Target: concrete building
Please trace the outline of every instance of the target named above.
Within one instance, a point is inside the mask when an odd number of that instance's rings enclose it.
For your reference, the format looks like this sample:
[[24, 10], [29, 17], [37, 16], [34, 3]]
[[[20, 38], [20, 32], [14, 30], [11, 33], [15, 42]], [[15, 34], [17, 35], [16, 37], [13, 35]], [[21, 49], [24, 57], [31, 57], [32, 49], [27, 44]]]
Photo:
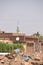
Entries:
[[39, 50], [40, 48], [40, 57], [43, 62], [43, 41], [39, 41], [40, 46]]
[[11, 44], [20, 43], [21, 45], [21, 43], [24, 44], [25, 49], [26, 47], [25, 52], [30, 52], [30, 54], [34, 53], [35, 52], [39, 52], [39, 42], [38, 37], [34, 36], [29, 36], [23, 33], [6, 33], [2, 31], [0, 33], [0, 42], [5, 42], [9, 44]]

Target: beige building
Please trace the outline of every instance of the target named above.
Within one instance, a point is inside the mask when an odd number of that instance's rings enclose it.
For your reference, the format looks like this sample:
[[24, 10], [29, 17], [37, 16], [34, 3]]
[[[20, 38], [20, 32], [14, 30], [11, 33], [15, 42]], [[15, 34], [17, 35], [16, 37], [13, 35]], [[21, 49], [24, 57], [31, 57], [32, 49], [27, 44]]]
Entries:
[[39, 52], [39, 42], [38, 37], [34, 36], [29, 36], [23, 33], [6, 33], [2, 31], [1, 33], [0, 31], [0, 42], [3, 42], [1, 41], [6, 42], [9, 44], [13, 44], [18, 43], [22, 44], [20, 43], [24, 44], [26, 54], [27, 52], [31, 54], [37, 52]]

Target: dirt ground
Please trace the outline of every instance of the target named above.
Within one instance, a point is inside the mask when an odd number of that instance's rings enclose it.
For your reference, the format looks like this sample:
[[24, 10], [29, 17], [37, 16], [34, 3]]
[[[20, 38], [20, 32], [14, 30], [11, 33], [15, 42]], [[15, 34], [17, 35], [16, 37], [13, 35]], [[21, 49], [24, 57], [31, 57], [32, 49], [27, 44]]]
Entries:
[[11, 56], [0, 56], [0, 65], [41, 65], [42, 64], [43, 65], [43, 61], [40, 57], [40, 60], [33, 60], [31, 59], [27, 61], [29, 62], [27, 62], [22, 59], [22, 55], [15, 55], [17, 56], [13, 55], [14, 56], [9, 55]]

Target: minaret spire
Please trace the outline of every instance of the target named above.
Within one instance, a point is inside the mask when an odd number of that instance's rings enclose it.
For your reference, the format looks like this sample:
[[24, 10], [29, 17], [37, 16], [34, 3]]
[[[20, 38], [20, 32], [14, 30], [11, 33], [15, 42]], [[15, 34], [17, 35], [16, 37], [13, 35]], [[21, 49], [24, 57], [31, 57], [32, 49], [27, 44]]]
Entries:
[[19, 25], [19, 20], [17, 23], [17, 27], [16, 32], [19, 33], [20, 32]]

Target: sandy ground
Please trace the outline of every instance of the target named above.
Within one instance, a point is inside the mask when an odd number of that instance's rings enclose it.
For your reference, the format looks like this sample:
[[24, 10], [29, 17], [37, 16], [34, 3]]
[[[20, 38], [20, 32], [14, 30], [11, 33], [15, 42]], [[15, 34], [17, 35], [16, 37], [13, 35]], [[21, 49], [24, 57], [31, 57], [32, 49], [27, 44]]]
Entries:
[[[39, 64], [43, 63], [43, 61], [40, 57], [40, 61], [29, 59], [31, 60], [27, 60], [29, 61], [27, 62], [23, 60], [21, 55], [16, 55], [18, 56], [12, 55], [14, 56], [13, 59], [10, 55], [11, 58], [9, 58], [5, 56], [0, 56], [0, 65], [33, 65], [37, 65], [38, 62], [38, 65], [41, 65]], [[37, 64], [35, 64], [35, 63], [36, 63]]]

